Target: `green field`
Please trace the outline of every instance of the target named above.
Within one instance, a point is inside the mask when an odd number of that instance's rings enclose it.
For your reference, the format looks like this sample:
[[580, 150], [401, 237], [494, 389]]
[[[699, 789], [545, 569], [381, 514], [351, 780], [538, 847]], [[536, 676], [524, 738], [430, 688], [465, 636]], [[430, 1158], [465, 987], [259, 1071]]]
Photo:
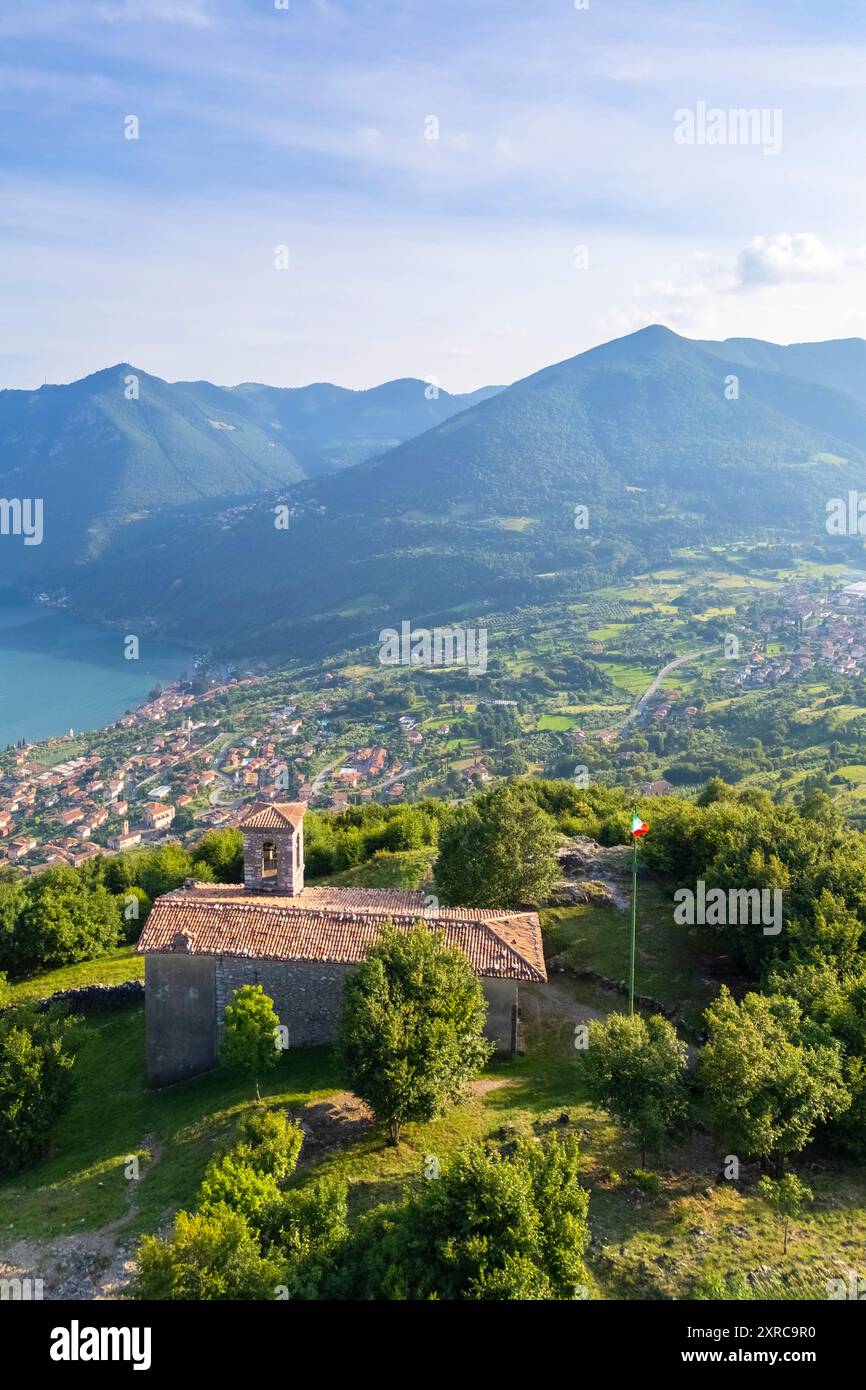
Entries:
[[538, 730], [564, 731], [574, 727], [579, 723], [578, 719], [568, 714], [557, 714], [545, 713], [540, 718], [536, 726]]
[[45, 998], [57, 991], [81, 987], [95, 983], [111, 985], [131, 979], [139, 979], [144, 977], [144, 958], [136, 953], [134, 944], [120, 948], [109, 956], [54, 969], [16, 982], [9, 986], [9, 1001], [14, 1002], [30, 998]]
[[616, 662], [608, 660], [597, 660], [596, 664], [608, 675], [618, 689], [625, 690], [636, 696], [640, 695], [652, 681], [657, 673], [657, 669], [652, 669], [648, 667], [628, 662]]

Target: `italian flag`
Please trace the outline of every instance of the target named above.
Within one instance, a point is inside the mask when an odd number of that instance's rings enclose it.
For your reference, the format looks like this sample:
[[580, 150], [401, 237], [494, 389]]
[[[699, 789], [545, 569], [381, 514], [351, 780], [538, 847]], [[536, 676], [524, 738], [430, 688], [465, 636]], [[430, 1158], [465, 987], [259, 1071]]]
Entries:
[[635, 814], [633, 814], [631, 824], [631, 835], [636, 838], [644, 835], [649, 831], [650, 827]]

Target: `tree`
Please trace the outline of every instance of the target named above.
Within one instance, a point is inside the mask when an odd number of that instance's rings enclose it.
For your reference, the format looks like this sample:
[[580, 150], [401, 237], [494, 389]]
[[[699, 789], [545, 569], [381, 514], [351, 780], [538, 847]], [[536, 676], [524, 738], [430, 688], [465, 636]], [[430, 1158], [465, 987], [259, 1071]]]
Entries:
[[337, 1055], [348, 1086], [371, 1106], [379, 1121], [387, 1124], [392, 1143], [397, 1144], [403, 1123], [425, 1122], [444, 1112], [447, 1102], [457, 1100], [466, 1082], [483, 1066], [493, 1050], [483, 1037], [486, 1006], [480, 984], [462, 952], [445, 947], [441, 935], [419, 922], [409, 933], [386, 926], [360, 967], [347, 979], [338, 1031]]
[[10, 941], [10, 960], [1, 964], [18, 974], [52, 966], [69, 964], [103, 955], [118, 944], [120, 925], [116, 906], [110, 894], [103, 886], [89, 888], [81, 874], [67, 866], [58, 866], [44, 871], [26, 883], [24, 904]]
[[259, 1082], [261, 1076], [279, 1060], [280, 1052], [277, 1030], [280, 1024], [271, 999], [265, 994], [260, 984], [243, 986], [233, 992], [232, 1000], [225, 1009], [222, 1061], [231, 1069], [245, 1072], [255, 1080], [257, 1102], [261, 1100]]
[[687, 1111], [687, 1098], [684, 1083], [688, 1052], [670, 1022], [658, 1014], [649, 1016], [613, 1014], [603, 1023], [592, 1021], [589, 1026], [589, 1045], [583, 1059], [583, 1072], [589, 1098], [607, 1110], [631, 1133], [641, 1148], [642, 1164], [646, 1161], [647, 1148], [660, 1154], [666, 1138], [683, 1124]]
[[699, 1064], [699, 1076], [715, 1130], [733, 1153], [759, 1157], [774, 1177], [782, 1177], [786, 1156], [805, 1147], [817, 1125], [842, 1113], [852, 1101], [844, 1082], [842, 1052], [838, 1043], [829, 1039], [826, 1031], [808, 1023], [795, 999], [776, 995], [747, 994], [739, 1005], [724, 985], [718, 997], [705, 1013], [710, 1035]]
[[142, 888], [133, 885], [128, 887], [121, 893], [116, 894], [114, 899], [120, 918], [120, 930], [124, 939], [129, 942], [136, 941], [140, 935], [151, 909], [151, 902]]
[[[194, 848], [192, 853], [197, 867], [202, 862], [209, 864], [217, 882], [243, 882], [243, 839], [242, 832], [233, 828], [208, 831]], [[196, 867], [195, 871], [198, 875], [201, 871]]]
[[799, 1216], [807, 1202], [813, 1201], [813, 1194], [810, 1188], [794, 1174], [789, 1172], [780, 1179], [776, 1180], [765, 1175], [759, 1180], [758, 1191], [783, 1226], [783, 1253], [787, 1253], [789, 1222]]
[[151, 900], [180, 886], [186, 877], [191, 875], [192, 867], [190, 854], [178, 844], [169, 843], [148, 854], [140, 856], [136, 862], [139, 883]]
[[278, 1255], [264, 1254], [255, 1232], [245, 1217], [225, 1204], [218, 1204], [200, 1213], [178, 1212], [171, 1239], [163, 1240], [155, 1236], [144, 1236], [138, 1248], [135, 1295], [144, 1300], [188, 1300], [193, 1301], [274, 1299], [284, 1280], [284, 1263]]
[[810, 905], [805, 917], [790, 923], [790, 949], [793, 956], [807, 963], [819, 964], [832, 963], [842, 976], [852, 976], [863, 966], [860, 945], [864, 929], [856, 913], [849, 909], [843, 900], [825, 889]]
[[589, 1194], [579, 1183], [579, 1150], [572, 1137], [543, 1146], [536, 1140], [521, 1138], [508, 1156], [474, 1143], [460, 1152], [445, 1171], [399, 1205], [380, 1207], [362, 1219], [344, 1255], [337, 1285], [343, 1297], [373, 1299], [524, 1300], [583, 1298], [588, 1280], [583, 1259], [588, 1242], [587, 1217]]
[[715, 802], [726, 799], [733, 795], [733, 789], [726, 784], [722, 778], [715, 776], [710, 778], [695, 799], [695, 806], [705, 807]]
[[425, 842], [426, 820], [418, 811], [408, 807], [402, 807], [388, 819], [381, 836], [381, 847], [389, 851], [404, 851], [422, 847]]
[[0, 1019], [0, 1170], [17, 1171], [40, 1160], [45, 1154], [53, 1126], [70, 1105], [72, 1097], [74, 1057], [67, 1047], [68, 1033], [73, 1024], [56, 1010], [38, 1011], [31, 1005], [16, 1005], [8, 1008]]
[[513, 908], [540, 903], [548, 896], [559, 874], [556, 852], [559, 837], [555, 825], [524, 786], [511, 784], [480, 795], [469, 807], [463, 807], [446, 823], [440, 835], [440, 853], [434, 869], [437, 889], [445, 901], [468, 906], [494, 908]]
[[16, 956], [16, 930], [18, 921], [27, 900], [22, 881], [18, 879], [11, 880], [1, 879], [0, 884], [0, 969], [14, 969]]

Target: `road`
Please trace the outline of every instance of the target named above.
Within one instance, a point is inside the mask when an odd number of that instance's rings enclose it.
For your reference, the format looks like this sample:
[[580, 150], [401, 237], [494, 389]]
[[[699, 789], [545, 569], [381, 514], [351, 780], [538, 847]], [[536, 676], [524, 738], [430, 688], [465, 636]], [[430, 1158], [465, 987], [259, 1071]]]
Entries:
[[319, 791], [323, 783], [334, 769], [344, 764], [347, 755], [344, 751], [338, 758], [331, 762], [318, 773], [310, 787], [309, 792], [309, 800], [311, 801]]
[[666, 676], [676, 668], [700, 657], [705, 657], [721, 649], [718, 645], [710, 648], [706, 648], [687, 653], [674, 659], [663, 666], [620, 724], [609, 729], [599, 731], [599, 733], [621, 733], [627, 726], [641, 715], [647, 703], [658, 690]]

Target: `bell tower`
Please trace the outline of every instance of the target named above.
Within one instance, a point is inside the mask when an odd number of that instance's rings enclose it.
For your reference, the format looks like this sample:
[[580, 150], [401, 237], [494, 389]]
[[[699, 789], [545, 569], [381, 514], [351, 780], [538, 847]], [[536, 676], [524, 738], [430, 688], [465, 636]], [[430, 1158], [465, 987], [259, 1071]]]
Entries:
[[302, 892], [304, 881], [303, 820], [307, 803], [277, 803], [261, 802], [253, 805], [240, 822], [244, 840], [244, 888], [249, 893], [272, 893], [295, 897]]

